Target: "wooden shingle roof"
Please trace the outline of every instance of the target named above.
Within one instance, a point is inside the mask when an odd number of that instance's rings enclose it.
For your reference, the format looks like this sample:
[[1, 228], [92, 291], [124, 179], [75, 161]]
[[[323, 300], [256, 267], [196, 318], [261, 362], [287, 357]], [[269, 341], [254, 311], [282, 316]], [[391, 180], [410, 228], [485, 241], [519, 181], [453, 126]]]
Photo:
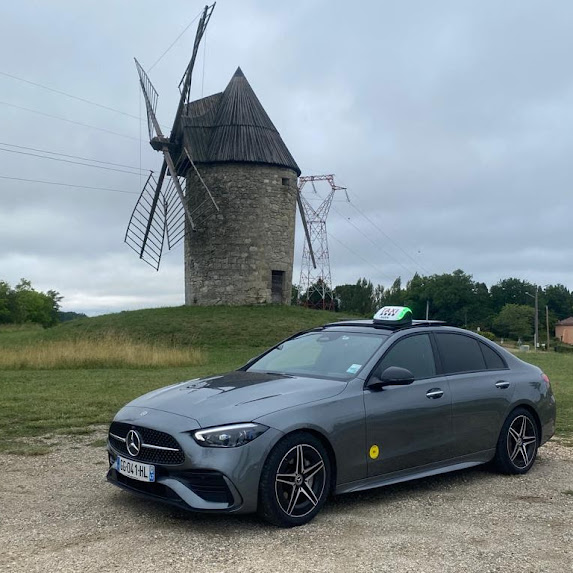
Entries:
[[182, 118], [185, 145], [195, 163], [244, 162], [269, 164], [291, 168], [300, 176], [300, 169], [284, 143], [280, 135], [265, 111], [240, 68], [238, 68], [224, 92], [194, 101], [189, 104]]

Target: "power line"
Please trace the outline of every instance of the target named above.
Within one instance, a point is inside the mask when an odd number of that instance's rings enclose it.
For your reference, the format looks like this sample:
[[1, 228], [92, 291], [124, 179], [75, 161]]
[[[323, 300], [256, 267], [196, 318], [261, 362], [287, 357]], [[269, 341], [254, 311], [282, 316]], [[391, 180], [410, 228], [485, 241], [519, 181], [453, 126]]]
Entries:
[[381, 233], [397, 248], [411, 260], [415, 264], [424, 272], [428, 275], [432, 274], [426, 269], [417, 261], [409, 254], [395, 241], [386, 233], [375, 223], [352, 202], [350, 202], [351, 206], [368, 221], [373, 226]]
[[28, 156], [45, 159], [77, 165], [90, 167], [104, 170], [117, 172], [122, 173], [135, 175], [139, 176], [141, 174], [138, 172], [131, 171], [108, 167], [100, 165], [95, 165], [87, 163], [82, 162], [74, 161], [67, 159], [42, 155], [28, 152], [11, 149], [7, 149], [0, 147], [0, 151]]
[[110, 111], [135, 119], [141, 121], [141, 118], [121, 110], [86, 99], [66, 92], [61, 90], [57, 89], [32, 81], [4, 72], [0, 71], [0, 75], [49, 91], [85, 103]]
[[[87, 161], [118, 167], [123, 167], [129, 169], [137, 170], [141, 170], [141, 167], [132, 166], [123, 164], [100, 160], [69, 154], [65, 154], [60, 152], [56, 152], [48, 150], [3, 142], [0, 142], [0, 145], [7, 147], [13, 147], [19, 149], [23, 149], [43, 153]], [[147, 169], [142, 171], [148, 171]]]
[[139, 138], [116, 132], [103, 128], [79, 122], [58, 116], [52, 115], [41, 111], [28, 108], [14, 104], [8, 102], [0, 101], [0, 104], [15, 108], [62, 121], [81, 126], [86, 127], [107, 133], [137, 141], [139, 141]]
[[163, 58], [174, 46], [190, 27], [199, 17], [203, 11], [202, 9], [193, 19], [183, 30], [165, 51], [161, 55], [148, 70], [150, 72]]
[[360, 259], [367, 264], [373, 268], [378, 273], [382, 276], [392, 281], [395, 281], [391, 277], [384, 272], [375, 265], [366, 259], [358, 253], [352, 249], [345, 243], [337, 238], [329, 231], [328, 236], [333, 239], [347, 250], [356, 257]]
[[4, 176], [0, 175], [0, 179], [37, 183], [56, 186], [60, 186], [74, 188], [80, 188], [84, 189], [97, 190], [120, 193], [127, 194], [140, 194], [137, 192], [128, 191], [109, 188], [88, 186], [48, 181], [32, 179]]
[[[385, 250], [380, 247], [376, 242], [361, 229], [350, 220], [350, 218], [345, 217], [339, 210], [332, 206], [331, 208], [343, 219], [363, 236], [372, 244], [378, 249], [380, 250], [389, 258], [404, 269], [408, 274], [414, 274], [411, 269], [407, 267], [403, 264], [397, 259]], [[320, 197], [320, 195], [315, 190], [317, 197]]]
[[381, 248], [376, 242], [357, 226], [348, 218], [344, 217], [336, 208], [332, 207], [335, 212], [356, 230], [378, 249], [382, 251], [388, 257], [410, 274], [414, 274], [411, 269], [407, 267], [385, 250]]

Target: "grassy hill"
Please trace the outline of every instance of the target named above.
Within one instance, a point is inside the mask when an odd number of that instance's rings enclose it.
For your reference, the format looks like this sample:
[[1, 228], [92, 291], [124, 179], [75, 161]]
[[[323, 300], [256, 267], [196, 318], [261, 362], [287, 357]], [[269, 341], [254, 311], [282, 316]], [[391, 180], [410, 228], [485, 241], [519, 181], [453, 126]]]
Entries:
[[133, 341], [173, 346], [195, 346], [214, 349], [231, 348], [259, 348], [271, 345], [295, 332], [343, 318], [331, 312], [310, 310], [298, 307], [264, 305], [256, 306], [170, 307], [128, 311], [88, 318], [77, 319], [46, 330], [36, 328], [0, 330], [0, 347], [31, 342], [94, 338], [112, 335], [128, 338]]

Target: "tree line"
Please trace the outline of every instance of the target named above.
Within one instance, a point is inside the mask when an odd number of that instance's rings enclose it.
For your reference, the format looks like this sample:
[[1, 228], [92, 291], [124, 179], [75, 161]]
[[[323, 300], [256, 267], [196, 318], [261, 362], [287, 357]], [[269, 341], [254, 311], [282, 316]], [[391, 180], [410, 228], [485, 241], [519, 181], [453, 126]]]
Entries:
[[46, 327], [52, 326], [60, 322], [59, 315], [60, 302], [63, 297], [56, 291], [50, 290], [45, 293], [34, 289], [29, 280], [23, 278], [13, 289], [6, 281], [0, 281], [0, 324], [13, 324], [36, 323]]
[[[537, 289], [540, 331], [545, 327], [545, 308], [548, 308], [550, 329], [553, 333], [556, 322], [573, 315], [573, 293], [562, 284], [548, 285], [542, 288], [527, 281], [516, 278], [503, 279], [489, 288], [485, 283], [476, 281], [462, 270], [457, 270], [452, 273], [436, 274], [429, 276], [416, 275], [403, 286], [400, 277], [387, 289], [364, 278], [359, 279], [356, 283], [336, 286], [331, 292], [337, 312], [372, 316], [377, 309], [386, 305], [409, 306], [415, 319], [426, 318], [445, 321], [450, 325], [493, 332], [500, 337], [528, 340], [534, 335], [534, 300]], [[317, 307], [317, 301], [303, 293], [293, 292], [293, 297], [307, 306]]]

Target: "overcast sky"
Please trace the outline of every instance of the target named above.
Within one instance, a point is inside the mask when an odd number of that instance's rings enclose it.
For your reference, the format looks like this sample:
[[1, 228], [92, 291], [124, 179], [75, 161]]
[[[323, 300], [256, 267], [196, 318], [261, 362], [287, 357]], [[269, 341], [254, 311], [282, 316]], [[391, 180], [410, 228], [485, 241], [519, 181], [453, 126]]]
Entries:
[[[320, 0], [219, 0], [208, 28], [205, 51], [201, 50], [194, 78], [193, 99], [223, 90], [237, 67], [241, 68], [305, 175], [334, 173], [338, 184], [347, 186], [350, 202], [340, 193], [328, 220], [333, 284], [353, 283], [362, 276], [388, 287], [398, 275], [405, 283], [414, 273], [431, 274], [462, 269], [489, 286], [504, 277], [519, 277], [541, 285], [561, 283], [573, 290], [573, 75], [571, 71], [573, 3], [564, 0], [547, 3], [528, 1], [367, 1], [360, 3]], [[159, 121], [170, 126], [178, 97], [177, 86], [190, 55], [196, 22], [152, 69], [153, 65], [204, 6], [195, 0], [123, 0], [43, 1], [22, 0], [3, 4], [0, 39], [0, 279], [14, 285], [24, 276], [39, 290], [55, 289], [64, 296], [63, 309], [94, 314], [125, 309], [183, 304], [184, 299], [182, 247], [166, 254], [158, 273], [144, 263], [123, 242], [125, 228], [148, 169], [158, 170], [162, 159], [148, 146], [145, 114], [132, 57], [138, 57], [159, 92]], [[116, 171], [53, 161], [13, 151], [45, 155], [31, 148], [120, 164]], [[298, 222], [293, 282], [298, 282], [303, 234]], [[6, 177], [66, 183], [69, 187], [13, 180]], [[56, 93], [60, 91], [124, 113], [113, 111]], [[22, 80], [50, 87], [52, 92]], [[316, 188], [323, 197], [328, 188]]]

